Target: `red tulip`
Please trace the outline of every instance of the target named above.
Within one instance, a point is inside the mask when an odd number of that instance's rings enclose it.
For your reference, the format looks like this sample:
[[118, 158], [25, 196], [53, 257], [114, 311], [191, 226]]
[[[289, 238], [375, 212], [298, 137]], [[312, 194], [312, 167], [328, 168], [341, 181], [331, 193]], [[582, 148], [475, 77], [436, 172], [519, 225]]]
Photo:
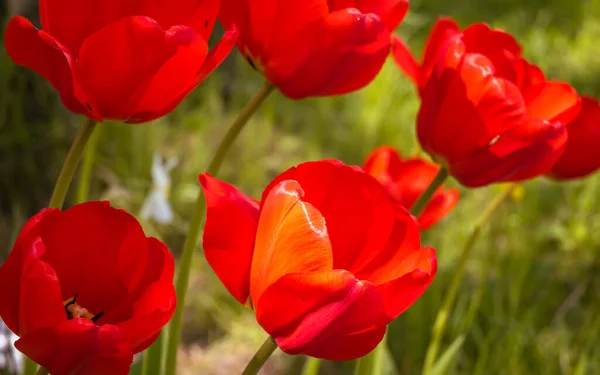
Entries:
[[[396, 202], [409, 211], [432, 182], [439, 171], [441, 167], [417, 157], [402, 160], [401, 156], [398, 151], [390, 147], [384, 146], [373, 151], [367, 158], [364, 164], [364, 170], [380, 182]], [[423, 230], [427, 229], [435, 224], [451, 211], [458, 202], [459, 194], [456, 189], [444, 189], [443, 184], [435, 193], [418, 218], [419, 227]]]
[[440, 52], [451, 37], [460, 33], [460, 29], [456, 22], [452, 19], [447, 17], [439, 17], [431, 31], [426, 42], [421, 61], [419, 64], [402, 39], [397, 36], [392, 36], [392, 55], [399, 68], [415, 83], [419, 90], [423, 90], [426, 83], [433, 70], [436, 60]]
[[422, 102], [417, 121], [418, 138], [423, 148], [439, 163], [447, 167], [450, 173], [465, 186], [476, 187], [496, 182], [525, 180], [547, 172], [562, 154], [567, 140], [566, 125], [575, 118], [580, 108], [580, 100], [575, 90], [566, 83], [547, 81], [540, 70], [526, 61], [521, 54], [521, 48], [513, 37], [501, 30], [491, 30], [486, 24], [477, 24], [469, 27], [462, 33], [452, 36], [445, 45], [435, 62], [432, 72], [422, 92]]
[[95, 120], [112, 119], [135, 123], [149, 121], [169, 113], [203, 80], [219, 65], [233, 47], [236, 34], [233, 29], [227, 32], [219, 45], [209, 54], [207, 42], [212, 31], [220, 4], [219, 0], [179, 0], [174, 3], [161, 0], [108, 0], [94, 1], [64, 0], [60, 1], [40, 0], [39, 5], [42, 30], [38, 30], [25, 18], [18, 16], [11, 19], [5, 32], [5, 46], [10, 57], [18, 64], [34, 70], [50, 82], [59, 93], [63, 104], [73, 112], [83, 114]]
[[240, 37], [237, 42], [239, 50], [252, 66], [264, 74], [267, 80], [276, 86], [287, 96], [296, 99], [312, 96], [321, 96], [345, 94], [360, 89], [372, 81], [383, 65], [390, 51], [390, 33], [400, 24], [408, 9], [408, 0], [224, 0], [218, 19], [227, 27], [234, 24], [240, 29]]
[[583, 177], [592, 173], [600, 168], [600, 104], [597, 100], [590, 97], [583, 97], [581, 110], [577, 118], [567, 126], [568, 134], [568, 139], [565, 151], [549, 172], [550, 176], [559, 180], [577, 178]]
[[16, 343], [16, 348], [44, 367], [53, 375], [127, 375], [134, 354], [147, 348], [157, 337], [162, 327], [170, 320], [176, 305], [175, 291], [172, 282], [174, 270], [173, 257], [163, 243], [153, 238], [147, 238], [138, 222], [126, 212], [111, 207], [105, 202], [90, 202], [77, 205], [63, 212], [57, 209], [45, 209], [29, 220], [22, 230], [7, 260], [0, 268], [0, 316], [11, 330], [21, 338]]
[[274, 338], [281, 349], [290, 354], [301, 354], [333, 360], [347, 360], [360, 357], [368, 353], [382, 340], [387, 324], [411, 305], [428, 288], [438, 268], [433, 248], [421, 248], [417, 223], [407, 211], [398, 209], [381, 185], [358, 167], [350, 167], [336, 161], [319, 161], [301, 164], [279, 175], [265, 190], [260, 202], [247, 197], [234, 187], [203, 173], [200, 177], [208, 207], [204, 238], [205, 257], [228, 290], [240, 302], [254, 308], [259, 324]]

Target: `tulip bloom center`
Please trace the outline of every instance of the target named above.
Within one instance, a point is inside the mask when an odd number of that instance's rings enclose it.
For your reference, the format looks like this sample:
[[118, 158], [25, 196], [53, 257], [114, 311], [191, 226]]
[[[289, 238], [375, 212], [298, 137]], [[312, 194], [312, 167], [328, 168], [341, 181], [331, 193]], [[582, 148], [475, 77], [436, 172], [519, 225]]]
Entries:
[[105, 312], [101, 312], [95, 315], [91, 313], [85, 308], [76, 303], [76, 301], [78, 294], [76, 293], [73, 297], [68, 299], [64, 302], [64, 306], [66, 314], [68, 319], [84, 318], [89, 319], [93, 322], [96, 322]]

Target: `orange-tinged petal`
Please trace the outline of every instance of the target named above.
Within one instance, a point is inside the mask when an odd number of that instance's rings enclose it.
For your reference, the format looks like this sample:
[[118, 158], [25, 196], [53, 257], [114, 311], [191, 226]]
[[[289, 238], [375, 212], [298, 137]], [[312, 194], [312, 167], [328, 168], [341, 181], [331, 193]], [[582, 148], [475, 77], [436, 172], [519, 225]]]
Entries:
[[289, 273], [319, 271], [332, 269], [333, 263], [333, 254], [324, 218], [318, 210], [311, 204], [303, 200], [304, 192], [297, 181], [286, 180], [273, 187], [262, 204], [252, 262], [250, 292], [253, 304], [257, 303], [265, 289], [279, 278]]
[[234, 187], [216, 179], [206, 173], [199, 176], [207, 204], [207, 214], [203, 237], [203, 245], [207, 261], [228, 290], [240, 303], [245, 304], [250, 294], [250, 273], [259, 214], [259, 205], [257, 201], [246, 196]]
[[[437, 260], [434, 248], [427, 247], [415, 251], [396, 265], [396, 269], [392, 271], [400, 276], [377, 286], [381, 293], [387, 315], [390, 320], [394, 319], [414, 303], [425, 291], [429, 286], [433, 280], [437, 271]], [[389, 263], [394, 264], [395, 260]]]
[[547, 82], [535, 86], [529, 89], [524, 95], [529, 116], [534, 119], [552, 122], [560, 122], [565, 125], [569, 124], [579, 113], [581, 106], [581, 99], [575, 90], [568, 84], [561, 82]]
[[[342, 270], [289, 274], [281, 278], [266, 289], [256, 305], [258, 321], [268, 333], [274, 337], [281, 349], [290, 354], [304, 354], [334, 360], [345, 360], [360, 357], [373, 349], [382, 338], [388, 321], [383, 309], [383, 303], [378, 290], [369, 282], [358, 281], [350, 272]], [[359, 334], [374, 331], [366, 337]], [[351, 340], [360, 337], [364, 340]]]
[[396, 207], [395, 216], [392, 221], [393, 227], [386, 239], [385, 245], [381, 248], [376, 248], [363, 252], [356, 262], [356, 266], [353, 270], [354, 274], [360, 279], [370, 281], [377, 285], [394, 279], [413, 270], [414, 263], [412, 260], [416, 254], [420, 251], [420, 237], [419, 228], [416, 219], [407, 211], [401, 207]]
[[354, 268], [358, 263], [357, 259], [365, 253], [375, 253], [385, 247], [394, 223], [394, 206], [389, 195], [377, 180], [357, 167], [347, 166], [338, 161], [328, 160], [304, 163], [281, 174], [269, 185], [263, 194], [263, 202], [273, 187], [283, 180], [297, 180], [305, 194], [303, 200], [311, 204], [318, 209], [325, 219], [328, 233], [333, 249], [334, 268], [345, 269], [354, 272]]

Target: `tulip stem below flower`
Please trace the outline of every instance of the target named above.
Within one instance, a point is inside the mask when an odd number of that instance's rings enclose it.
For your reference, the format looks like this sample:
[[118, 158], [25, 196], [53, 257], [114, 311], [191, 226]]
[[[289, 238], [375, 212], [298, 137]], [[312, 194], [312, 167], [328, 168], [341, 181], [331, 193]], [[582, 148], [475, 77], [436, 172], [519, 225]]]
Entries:
[[37, 375], [49, 375], [48, 371], [45, 368], [41, 367], [40, 367], [36, 374]]
[[[192, 264], [193, 256], [199, 237], [204, 216], [206, 203], [201, 190], [198, 194], [186, 239], [183, 248], [176, 280], [177, 308], [170, 324], [164, 375], [175, 375], [176, 368], [177, 352], [181, 334], [183, 312]], [[270, 83], [266, 82], [256, 94], [246, 105], [232, 124], [222, 140], [206, 171], [213, 176], [217, 174], [230, 148], [248, 121], [256, 111], [260, 105], [275, 88]]]
[[458, 262], [454, 269], [454, 274], [449, 288], [441, 307], [436, 316], [432, 331], [432, 339], [428, 347], [422, 374], [425, 375], [431, 375], [432, 370], [439, 350], [442, 338], [446, 328], [450, 312], [456, 297], [458, 289], [464, 273], [465, 267], [476, 242], [479, 237], [484, 226], [494, 212], [507, 197], [509, 197], [516, 184], [512, 184], [496, 197], [483, 212], [476, 222], [466, 243], [463, 249]]
[[243, 375], [256, 375], [271, 355], [277, 348], [277, 344], [272, 337], [268, 337], [254, 356], [248, 364], [242, 374]]
[[86, 121], [79, 131], [75, 140], [71, 147], [63, 165], [54, 188], [54, 190], [49, 205], [50, 208], [62, 208], [68, 190], [77, 167], [87, 144], [96, 127], [96, 123], [93, 121]]
[[322, 360], [317, 358], [312, 357], [308, 357], [305, 362], [303, 368], [302, 374], [300, 375], [318, 375], [321, 365]]
[[425, 191], [421, 194], [413, 206], [410, 211], [413, 216], [418, 217], [423, 211], [435, 193], [438, 188], [444, 183], [448, 176], [448, 170], [442, 166], [437, 174], [434, 179], [429, 185]]
[[[100, 131], [98, 129], [91, 135], [83, 155], [76, 194], [76, 203], [82, 203], [87, 201], [89, 192], [90, 182], [90, 178], [94, 163], [95, 156], [97, 148]], [[87, 119], [88, 123], [94, 120]]]

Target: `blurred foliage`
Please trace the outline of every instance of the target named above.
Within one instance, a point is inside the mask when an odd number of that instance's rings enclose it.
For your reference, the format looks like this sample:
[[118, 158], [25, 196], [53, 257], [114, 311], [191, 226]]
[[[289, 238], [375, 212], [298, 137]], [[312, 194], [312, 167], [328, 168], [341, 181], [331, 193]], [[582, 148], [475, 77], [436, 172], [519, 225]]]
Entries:
[[[444, 341], [445, 349], [461, 334], [465, 339], [447, 374], [508, 375], [583, 375], [600, 373], [600, 193], [600, 174], [580, 181], [559, 183], [542, 178], [524, 184], [522, 194], [496, 211], [472, 257]], [[343, 97], [309, 99], [295, 102], [275, 93], [254, 117], [230, 153], [220, 177], [256, 198], [271, 178], [291, 166], [306, 160], [337, 158], [351, 164], [361, 164], [365, 156], [377, 145], [390, 144], [409, 154], [417, 150], [413, 126], [419, 103], [411, 84], [390, 61], [369, 88]], [[181, 163], [174, 171], [171, 198], [177, 216], [173, 224], [166, 226], [144, 223], [147, 232], [164, 240], [176, 255], [180, 252], [198, 187], [197, 179], [236, 113], [261, 85], [261, 78], [235, 53], [171, 115], [145, 125], [102, 124], [91, 190], [93, 199], [106, 199], [136, 215], [151, 185], [150, 172], [152, 155], [156, 150], [166, 157], [176, 155]], [[417, 52], [438, 15], [454, 16], [462, 26], [481, 21], [511, 32], [523, 43], [525, 55], [544, 69], [549, 77], [570, 82], [582, 93], [600, 97], [600, 0], [458, 0], [454, 1], [412, 0], [410, 13], [398, 31]], [[13, 64], [0, 49], [0, 249], [6, 249], [24, 221], [47, 203], [54, 181], [81, 118], [70, 115], [60, 105], [57, 95], [37, 75]], [[199, 246], [185, 318], [184, 340], [188, 346], [181, 352], [182, 373], [230, 374], [241, 369], [265, 336], [250, 314], [228, 294], [203, 259]], [[390, 344], [398, 374], [419, 374], [436, 312], [450, 280], [457, 257], [482, 207], [503, 187], [495, 186], [473, 190], [461, 189], [462, 199], [456, 209], [441, 223], [423, 235], [423, 242], [438, 249], [440, 270], [431, 288], [417, 303], [391, 325]], [[279, 354], [271, 368], [285, 374], [299, 374], [303, 358]], [[325, 363], [320, 374], [352, 374], [352, 363]]]

